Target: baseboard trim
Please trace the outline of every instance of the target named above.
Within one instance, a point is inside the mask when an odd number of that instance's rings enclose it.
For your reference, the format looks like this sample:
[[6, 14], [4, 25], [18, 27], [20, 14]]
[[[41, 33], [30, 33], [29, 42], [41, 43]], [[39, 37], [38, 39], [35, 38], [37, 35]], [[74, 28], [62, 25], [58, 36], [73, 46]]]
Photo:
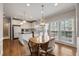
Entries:
[[63, 44], [69, 46], [76, 48], [78, 48], [74, 45], [70, 44], [60, 41], [54, 41], [57, 43]]

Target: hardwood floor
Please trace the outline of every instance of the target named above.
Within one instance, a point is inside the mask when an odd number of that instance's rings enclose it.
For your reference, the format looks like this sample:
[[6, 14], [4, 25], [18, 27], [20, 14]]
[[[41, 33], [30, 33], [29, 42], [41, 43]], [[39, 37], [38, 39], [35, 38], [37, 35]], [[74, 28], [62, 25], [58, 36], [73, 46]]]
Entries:
[[7, 39], [3, 41], [3, 56], [24, 56], [30, 54], [29, 50], [28, 50], [27, 46], [28, 45], [24, 46], [21, 44], [20, 44], [19, 40], [11, 40]]
[[[30, 55], [30, 53], [27, 43], [23, 46], [19, 41], [20, 40], [15, 39], [17, 40], [12, 40], [6, 39], [4, 40], [3, 41], [3, 56], [25, 56]], [[75, 56], [76, 54], [76, 48], [75, 48], [61, 44], [57, 43], [56, 42], [54, 52], [52, 52], [54, 55], [59, 56]]]
[[63, 44], [57, 43], [55, 45], [54, 54], [57, 56], [76, 56], [76, 48], [74, 47], [68, 46]]

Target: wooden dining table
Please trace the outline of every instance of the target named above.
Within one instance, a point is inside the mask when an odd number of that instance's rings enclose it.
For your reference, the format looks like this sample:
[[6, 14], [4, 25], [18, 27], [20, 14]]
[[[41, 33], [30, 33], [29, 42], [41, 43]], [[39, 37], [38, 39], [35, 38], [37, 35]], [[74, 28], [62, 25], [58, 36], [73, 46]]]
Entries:
[[[45, 43], [50, 41], [51, 39], [48, 38], [42, 41], [42, 38], [38, 37], [33, 37], [29, 39], [31, 41], [37, 44], [38, 46], [38, 51], [37, 55], [39, 56], [40, 45], [44, 44]], [[54, 37], [51, 38], [54, 39]]]

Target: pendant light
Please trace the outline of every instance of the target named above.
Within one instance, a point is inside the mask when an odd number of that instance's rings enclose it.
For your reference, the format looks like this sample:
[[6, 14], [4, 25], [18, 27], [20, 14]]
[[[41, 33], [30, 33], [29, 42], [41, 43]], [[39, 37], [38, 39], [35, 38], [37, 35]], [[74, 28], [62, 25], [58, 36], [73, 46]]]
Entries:
[[[22, 22], [20, 24], [22, 25], [26, 23], [25, 16], [25, 10], [23, 14], [24, 17], [22, 18], [24, 18]], [[25, 5], [25, 7], [26, 7], [26, 6]]]
[[44, 15], [44, 5], [41, 5], [42, 9], [41, 11], [41, 15], [40, 26], [45, 26]]
[[25, 18], [25, 11], [24, 13], [24, 18], [23, 23], [26, 23]]

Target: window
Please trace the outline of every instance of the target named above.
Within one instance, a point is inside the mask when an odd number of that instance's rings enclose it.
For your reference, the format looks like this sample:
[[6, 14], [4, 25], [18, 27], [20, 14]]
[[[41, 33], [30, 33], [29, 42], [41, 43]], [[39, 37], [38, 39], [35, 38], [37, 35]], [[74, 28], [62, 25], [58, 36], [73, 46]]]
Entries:
[[73, 41], [74, 41], [73, 37], [75, 37], [75, 34], [72, 34], [76, 31], [73, 30], [75, 25], [74, 24], [73, 20], [75, 19], [73, 18], [66, 18], [68, 19], [63, 19], [59, 21], [54, 21], [50, 23], [50, 32], [51, 36], [55, 37], [57, 40], [67, 43], [71, 44], [75, 44], [74, 43]]

